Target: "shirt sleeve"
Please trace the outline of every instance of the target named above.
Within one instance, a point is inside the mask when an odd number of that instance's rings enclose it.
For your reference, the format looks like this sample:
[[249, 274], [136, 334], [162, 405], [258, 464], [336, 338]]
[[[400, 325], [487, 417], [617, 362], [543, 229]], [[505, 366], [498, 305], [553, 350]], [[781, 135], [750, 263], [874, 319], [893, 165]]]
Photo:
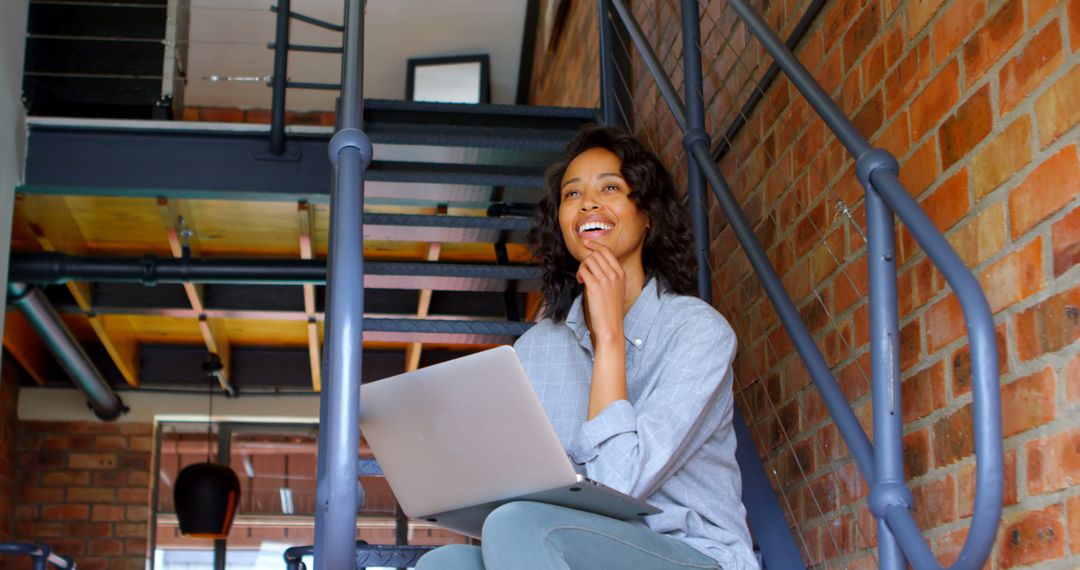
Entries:
[[[571, 459], [584, 467], [588, 477], [635, 497], [647, 498], [715, 433], [724, 421], [730, 423], [732, 400], [732, 377], [730, 369], [736, 346], [735, 334], [723, 318], [714, 313], [707, 319], [696, 319], [686, 322], [660, 343], [662, 363], [655, 368], [662, 377], [651, 392], [642, 395], [634, 405], [624, 399], [611, 403], [592, 419], [583, 423], [574, 435], [568, 450]], [[723, 414], [709, 413], [715, 405], [727, 408]]]

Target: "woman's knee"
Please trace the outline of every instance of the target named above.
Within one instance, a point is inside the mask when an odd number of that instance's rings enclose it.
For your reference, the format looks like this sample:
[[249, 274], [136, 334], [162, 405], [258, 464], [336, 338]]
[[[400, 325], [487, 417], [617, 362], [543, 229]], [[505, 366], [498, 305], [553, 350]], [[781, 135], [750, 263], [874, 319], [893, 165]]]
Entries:
[[480, 549], [479, 547], [461, 544], [454, 544], [438, 548], [424, 555], [416, 565], [416, 570], [485, 570]]

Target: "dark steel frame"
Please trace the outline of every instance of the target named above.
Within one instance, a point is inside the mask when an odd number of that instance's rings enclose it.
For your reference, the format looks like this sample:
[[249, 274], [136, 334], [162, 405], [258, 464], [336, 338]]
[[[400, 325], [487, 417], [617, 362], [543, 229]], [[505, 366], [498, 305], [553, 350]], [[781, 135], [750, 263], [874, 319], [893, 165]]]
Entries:
[[[631, 36], [681, 129], [691, 161], [703, 168], [717, 198], [813, 380], [871, 489], [869, 507], [879, 522], [879, 566], [891, 570], [904, 568], [907, 558], [917, 568], [941, 569], [909, 512], [914, 502], [903, 478], [898, 329], [894, 235], [894, 213], [899, 216], [956, 293], [963, 310], [972, 354], [973, 400], [976, 464], [975, 506], [969, 533], [959, 557], [951, 568], [979, 568], [991, 551], [1000, 517], [1003, 486], [1003, 453], [1001, 440], [1000, 395], [997, 383], [997, 356], [993, 320], [984, 294], [973, 276], [926, 215], [897, 180], [897, 161], [885, 150], [872, 148], [778, 37], [745, 0], [729, 0], [729, 4], [856, 160], [856, 175], [866, 190], [871, 326], [872, 389], [876, 447], [872, 447], [790, 299], [715, 164], [704, 139], [694, 129], [670, 81], [623, 0], [610, 0]], [[694, 15], [684, 14], [684, 23], [697, 20], [697, 3], [688, 1], [683, 8]], [[693, 38], [695, 25], [682, 31]]]
[[488, 54], [469, 55], [440, 57], [408, 58], [407, 63], [407, 68], [405, 94], [405, 99], [414, 101], [415, 73], [417, 67], [445, 65], [459, 63], [478, 63], [480, 67], [480, 82], [478, 96], [478, 103], [490, 103], [490, 58]]
[[57, 568], [72, 570], [76, 569], [76, 563], [69, 557], [58, 555], [52, 552], [49, 546], [43, 543], [9, 542], [0, 542], [0, 554], [13, 555], [24, 555], [32, 557], [32, 570], [46, 570], [51, 565]]

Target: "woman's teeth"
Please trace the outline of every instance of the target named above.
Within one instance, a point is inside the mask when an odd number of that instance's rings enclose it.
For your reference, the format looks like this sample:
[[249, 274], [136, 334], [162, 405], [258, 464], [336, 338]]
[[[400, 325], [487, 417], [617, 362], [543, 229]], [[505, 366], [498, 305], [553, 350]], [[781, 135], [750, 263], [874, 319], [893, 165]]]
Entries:
[[578, 232], [582, 233], [590, 231], [607, 230], [612, 229], [615, 225], [599, 222], [587, 222], [578, 227]]

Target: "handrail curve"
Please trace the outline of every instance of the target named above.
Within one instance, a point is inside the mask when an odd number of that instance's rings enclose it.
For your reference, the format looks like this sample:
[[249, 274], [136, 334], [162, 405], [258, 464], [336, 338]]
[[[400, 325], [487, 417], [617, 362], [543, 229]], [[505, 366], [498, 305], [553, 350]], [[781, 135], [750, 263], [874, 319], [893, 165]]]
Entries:
[[[1000, 518], [1003, 490], [1003, 448], [1001, 440], [1000, 397], [997, 374], [997, 349], [993, 320], [985, 294], [970, 271], [896, 177], [896, 159], [886, 151], [872, 147], [746, 0], [727, 0], [729, 4], [856, 161], [856, 173], [867, 192], [868, 201], [878, 201], [881, 224], [876, 233], [888, 231], [891, 237], [874, 250], [883, 266], [871, 281], [892, 278], [883, 297], [892, 307], [877, 307], [883, 332], [872, 346], [876, 363], [888, 364], [883, 379], [898, 384], [899, 370], [892, 355], [896, 352], [895, 264], [891, 234], [893, 212], [902, 221], [955, 292], [962, 309], [971, 352], [976, 481], [974, 509], [968, 535], [959, 556], [950, 569], [979, 569], [991, 552]], [[624, 0], [609, 0], [623, 22], [683, 133], [688, 151], [703, 170], [745, 252], [812, 377], [871, 490], [869, 506], [876, 517], [886, 522], [900, 548], [917, 569], [943, 569], [924, 539], [911, 514], [911, 495], [903, 481], [902, 465], [895, 460], [900, 448], [874, 451], [861, 428], [840, 392], [840, 403], [834, 397], [840, 390], [736, 202], [698, 133], [687, 133], [686, 110]], [[892, 390], [882, 403], [875, 394], [875, 417], [882, 405], [892, 414], [874, 425], [887, 428], [876, 432], [880, 439], [899, 437], [900, 420], [898, 390]]]

